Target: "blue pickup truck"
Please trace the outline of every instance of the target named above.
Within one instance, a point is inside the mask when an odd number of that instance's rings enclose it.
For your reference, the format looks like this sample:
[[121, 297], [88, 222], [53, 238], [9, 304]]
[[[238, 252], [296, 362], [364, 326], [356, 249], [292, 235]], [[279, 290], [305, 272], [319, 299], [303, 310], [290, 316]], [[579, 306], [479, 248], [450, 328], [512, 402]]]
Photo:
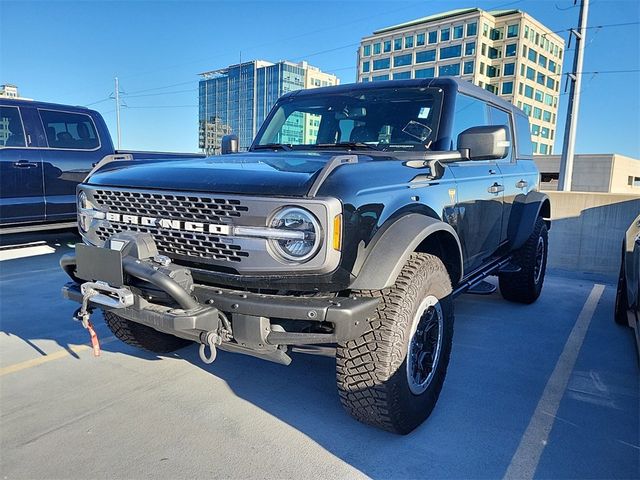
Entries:
[[103, 117], [96, 111], [81, 107], [12, 99], [0, 99], [0, 232], [4, 233], [76, 225], [76, 187], [98, 163], [113, 160], [139, 162], [137, 161], [201, 157], [202, 154], [121, 151], [115, 149]]

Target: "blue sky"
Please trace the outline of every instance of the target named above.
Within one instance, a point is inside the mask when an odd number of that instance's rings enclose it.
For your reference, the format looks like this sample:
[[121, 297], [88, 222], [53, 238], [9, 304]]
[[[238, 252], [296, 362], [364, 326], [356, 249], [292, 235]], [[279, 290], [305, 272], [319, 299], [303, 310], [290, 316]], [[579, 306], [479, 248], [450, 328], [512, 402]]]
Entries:
[[[578, 8], [573, 7], [573, 0], [413, 1], [269, 1], [141, 1], [119, 2], [79, 1], [0, 1], [0, 83], [17, 83], [22, 95], [40, 100], [92, 106], [103, 114], [115, 138], [115, 102], [106, 98], [114, 91], [113, 76], [119, 76], [127, 108], [122, 109], [122, 148], [180, 151], [195, 151], [197, 147], [197, 74], [243, 60], [258, 58], [274, 61], [285, 59], [294, 61], [305, 60], [340, 77], [342, 83], [354, 82], [357, 45], [360, 39], [378, 28], [450, 9], [477, 6], [481, 8], [517, 8], [527, 12], [555, 31], [577, 25]], [[577, 144], [577, 153], [616, 152], [640, 158], [640, 72], [585, 74]], [[589, 29], [584, 71], [640, 70], [640, 36], [638, 23], [634, 25]], [[640, 1], [592, 0], [588, 25], [595, 26], [640, 21]], [[559, 132], [563, 128], [567, 102], [565, 94], [561, 99]], [[573, 52], [568, 50], [563, 71], [570, 70]], [[560, 152], [562, 135], [558, 135], [555, 151]]]

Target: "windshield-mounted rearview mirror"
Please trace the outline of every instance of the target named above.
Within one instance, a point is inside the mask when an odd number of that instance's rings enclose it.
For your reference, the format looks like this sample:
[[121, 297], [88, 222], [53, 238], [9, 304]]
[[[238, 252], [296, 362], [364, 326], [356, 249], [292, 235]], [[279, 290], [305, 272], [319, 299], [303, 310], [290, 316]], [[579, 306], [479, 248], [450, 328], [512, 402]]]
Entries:
[[239, 143], [238, 136], [234, 134], [230, 134], [222, 136], [221, 145], [221, 154], [226, 154], [237, 153], [239, 149]]
[[507, 136], [507, 131], [505, 125], [490, 125], [484, 126], [471, 127], [459, 134], [457, 141], [458, 150], [466, 149], [469, 153], [468, 156], [470, 160], [486, 160], [501, 159], [506, 157], [509, 151], [510, 143]]

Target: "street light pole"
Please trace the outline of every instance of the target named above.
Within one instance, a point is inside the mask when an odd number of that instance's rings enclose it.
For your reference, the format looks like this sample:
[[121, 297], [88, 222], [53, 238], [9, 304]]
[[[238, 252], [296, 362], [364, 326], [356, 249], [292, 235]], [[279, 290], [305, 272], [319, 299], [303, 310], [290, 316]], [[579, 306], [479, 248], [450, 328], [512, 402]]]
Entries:
[[121, 147], [121, 136], [120, 117], [120, 113], [119, 82], [118, 77], [115, 77], [115, 92], [116, 110], [117, 132], [117, 148], [120, 149]]
[[581, 0], [578, 31], [571, 29], [570, 34], [575, 36], [575, 52], [572, 72], [568, 74], [569, 88], [569, 101], [566, 120], [559, 178], [558, 190], [565, 191], [571, 190], [576, 135], [576, 131], [578, 120], [581, 84], [583, 68], [584, 50], [586, 35], [589, 0]]

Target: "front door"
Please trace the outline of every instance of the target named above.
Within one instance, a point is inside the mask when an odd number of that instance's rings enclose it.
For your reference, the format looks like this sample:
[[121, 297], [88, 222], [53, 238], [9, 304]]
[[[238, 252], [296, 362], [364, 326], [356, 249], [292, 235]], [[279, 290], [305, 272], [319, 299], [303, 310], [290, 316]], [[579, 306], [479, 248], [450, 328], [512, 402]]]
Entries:
[[0, 223], [4, 224], [43, 221], [45, 213], [42, 161], [40, 152], [35, 145], [36, 140], [28, 134], [18, 107], [7, 105], [0, 105]]
[[[470, 272], [482, 265], [485, 260], [496, 252], [501, 242], [504, 186], [502, 176], [495, 160], [482, 160], [480, 161], [461, 161], [448, 164], [457, 184], [456, 189], [455, 227], [461, 242], [466, 272]], [[469, 128], [491, 124], [488, 105], [484, 101], [458, 93], [454, 110], [452, 130], [452, 148], [457, 149], [458, 135]]]
[[465, 265], [465, 272], [471, 272], [483, 264], [487, 258], [491, 257], [497, 250], [501, 240], [503, 204], [503, 193], [504, 189], [502, 177], [495, 161], [463, 161], [449, 164], [450, 170], [456, 180], [456, 211], [457, 220], [455, 228], [457, 232], [461, 243]]

